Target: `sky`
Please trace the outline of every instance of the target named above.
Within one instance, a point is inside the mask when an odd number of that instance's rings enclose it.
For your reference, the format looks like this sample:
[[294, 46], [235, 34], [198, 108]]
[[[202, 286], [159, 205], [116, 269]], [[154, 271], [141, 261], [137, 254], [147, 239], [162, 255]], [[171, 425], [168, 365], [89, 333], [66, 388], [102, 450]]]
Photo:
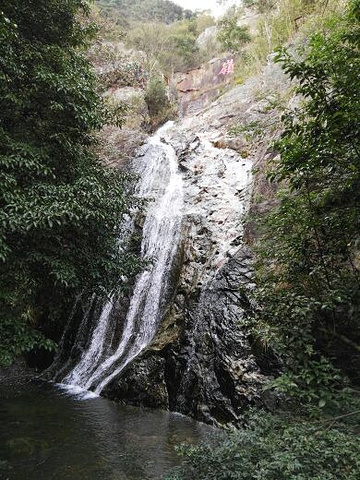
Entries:
[[202, 10], [211, 9], [214, 14], [220, 14], [222, 9], [217, 3], [217, 0], [173, 0], [173, 2], [183, 7], [184, 8], [194, 10], [198, 9]]

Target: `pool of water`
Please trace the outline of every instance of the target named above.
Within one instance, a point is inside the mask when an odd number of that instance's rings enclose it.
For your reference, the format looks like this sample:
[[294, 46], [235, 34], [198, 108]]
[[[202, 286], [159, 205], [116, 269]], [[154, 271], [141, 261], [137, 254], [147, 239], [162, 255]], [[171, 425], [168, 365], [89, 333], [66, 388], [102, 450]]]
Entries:
[[160, 479], [165, 470], [179, 463], [179, 458], [175, 451], [175, 446], [183, 442], [197, 443], [210, 432], [210, 428], [183, 416], [162, 411], [158, 411], [122, 406], [101, 398], [81, 400], [62, 391], [53, 385], [31, 383], [0, 386], [0, 480], [137, 480]]

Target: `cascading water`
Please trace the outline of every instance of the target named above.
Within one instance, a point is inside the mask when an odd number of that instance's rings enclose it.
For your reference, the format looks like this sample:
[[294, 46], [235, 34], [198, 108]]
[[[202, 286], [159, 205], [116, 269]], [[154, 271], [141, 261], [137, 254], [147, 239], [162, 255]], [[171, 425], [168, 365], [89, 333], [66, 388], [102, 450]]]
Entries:
[[170, 270], [180, 239], [183, 201], [182, 180], [178, 170], [177, 158], [173, 147], [162, 142], [161, 137], [174, 122], [167, 122], [149, 141], [145, 148], [144, 155], [137, 160], [141, 165], [137, 169], [140, 178], [137, 190], [139, 196], [150, 199], [143, 228], [141, 251], [142, 257], [151, 261], [146, 269], [137, 277], [124, 325], [122, 336], [116, 350], [111, 352], [108, 342], [113, 327], [110, 317], [115, 307], [116, 299], [113, 295], [103, 307], [97, 324], [93, 332], [89, 346], [83, 353], [78, 363], [62, 381], [63, 386], [75, 392], [91, 390], [97, 395], [148, 345], [156, 333], [161, 317], [162, 298], [167, 289]]

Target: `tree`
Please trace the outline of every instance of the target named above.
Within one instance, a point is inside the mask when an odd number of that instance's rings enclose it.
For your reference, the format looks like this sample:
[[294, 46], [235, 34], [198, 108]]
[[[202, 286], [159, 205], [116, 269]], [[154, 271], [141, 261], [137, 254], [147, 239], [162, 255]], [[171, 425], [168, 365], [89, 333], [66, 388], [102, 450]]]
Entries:
[[166, 25], [163, 23], [143, 23], [128, 32], [126, 42], [131, 46], [146, 53], [147, 60], [146, 65], [150, 77], [159, 74], [159, 70], [163, 73], [170, 75], [175, 71], [184, 70], [191, 68], [201, 63], [198, 48], [196, 41], [198, 34], [197, 24], [195, 20], [184, 20], [180, 22], [175, 22], [170, 25]]
[[353, 0], [343, 18], [337, 16], [330, 21], [322, 33], [313, 35], [298, 57], [294, 57], [285, 49], [279, 50], [277, 60], [289, 76], [298, 82], [298, 93], [304, 101], [300, 107], [288, 113], [284, 118], [284, 132], [276, 146], [280, 154], [280, 160], [274, 164], [270, 178], [280, 183], [283, 187], [279, 197], [279, 206], [266, 219], [260, 220], [264, 232], [258, 245], [260, 255], [258, 301], [262, 307], [257, 316], [257, 329], [277, 337], [276, 347], [282, 351], [288, 367], [288, 375], [277, 382], [278, 386], [322, 407], [328, 402], [326, 390], [339, 387], [337, 374], [331, 365], [340, 366], [351, 375], [357, 375], [357, 371], [348, 360], [359, 361], [360, 326], [359, 322], [360, 304], [359, 242], [360, 236], [360, 82], [358, 74], [360, 66], [360, 1]]
[[1, 178], [0, 197], [0, 310], [0, 362], [9, 363], [14, 355], [29, 350], [37, 345], [52, 346], [39, 331], [41, 327], [62, 317], [77, 294], [86, 291], [107, 292], [118, 285], [120, 275], [128, 275], [134, 268], [134, 258], [120, 253], [116, 245], [121, 217], [133, 202], [124, 193], [124, 177], [117, 171], [103, 166], [91, 151], [94, 143], [93, 131], [100, 129], [110, 116], [101, 98], [95, 91], [96, 79], [83, 53], [89, 39], [94, 32], [94, 27], [86, 22], [88, 4], [82, 0], [3, 0], [0, 14], [0, 174]]
[[110, 16], [118, 19], [119, 23], [124, 25], [128, 25], [132, 22], [162, 22], [167, 24], [187, 18], [191, 18], [194, 14], [190, 10], [185, 10], [175, 3], [168, 0], [99, 0], [97, 2], [102, 10]]
[[244, 26], [238, 24], [240, 15], [240, 12], [233, 6], [227, 13], [227, 15], [218, 22], [219, 31], [217, 37], [223, 48], [227, 51], [234, 53], [240, 52], [244, 45], [250, 42], [251, 38], [248, 27]]

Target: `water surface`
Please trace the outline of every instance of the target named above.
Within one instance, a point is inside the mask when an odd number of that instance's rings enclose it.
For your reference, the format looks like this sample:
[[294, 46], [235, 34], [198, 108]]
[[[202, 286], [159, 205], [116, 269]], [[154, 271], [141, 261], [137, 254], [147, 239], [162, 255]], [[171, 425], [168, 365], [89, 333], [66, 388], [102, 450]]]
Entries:
[[209, 432], [209, 428], [186, 417], [166, 412], [130, 407], [125, 407], [101, 398], [79, 400], [51, 385], [30, 383], [8, 386], [0, 385], [0, 480], [135, 480], [160, 479], [165, 469], [180, 463], [174, 447], [181, 442], [197, 442]]

